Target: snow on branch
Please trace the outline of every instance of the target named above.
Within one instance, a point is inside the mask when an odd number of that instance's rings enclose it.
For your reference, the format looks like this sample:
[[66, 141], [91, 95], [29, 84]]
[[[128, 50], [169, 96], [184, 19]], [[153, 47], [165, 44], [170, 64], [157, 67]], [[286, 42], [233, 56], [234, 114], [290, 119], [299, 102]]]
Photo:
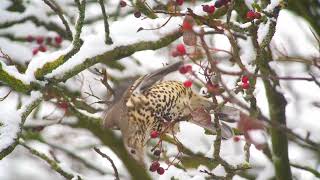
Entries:
[[19, 24], [29, 21], [31, 21], [38, 26], [42, 26], [46, 28], [48, 30], [52, 30], [56, 32], [63, 37], [67, 39], [70, 39], [67, 32], [61, 26], [56, 24], [56, 23], [49, 21], [48, 20], [49, 18], [46, 12], [45, 8], [38, 4], [35, 4], [28, 6], [26, 10], [21, 14], [17, 15], [17, 13], [3, 10], [0, 11], [0, 29], [6, 28]]
[[0, 160], [4, 158], [6, 156], [13, 151], [16, 146], [21, 135], [22, 127], [25, 121], [28, 116], [32, 111], [32, 110], [40, 104], [42, 96], [40, 92], [31, 92], [31, 96], [30, 96], [29, 100], [26, 101], [18, 111], [0, 111]]

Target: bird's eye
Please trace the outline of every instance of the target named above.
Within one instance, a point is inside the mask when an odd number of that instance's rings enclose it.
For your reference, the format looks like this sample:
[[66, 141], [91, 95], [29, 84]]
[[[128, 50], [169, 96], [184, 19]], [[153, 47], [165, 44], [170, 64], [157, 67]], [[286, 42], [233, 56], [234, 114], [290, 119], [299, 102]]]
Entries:
[[135, 154], [136, 152], [136, 151], [132, 149], [131, 148], [130, 153]]
[[206, 87], [202, 87], [200, 90], [200, 95], [204, 96], [207, 95], [208, 91], [207, 93], [207, 88]]

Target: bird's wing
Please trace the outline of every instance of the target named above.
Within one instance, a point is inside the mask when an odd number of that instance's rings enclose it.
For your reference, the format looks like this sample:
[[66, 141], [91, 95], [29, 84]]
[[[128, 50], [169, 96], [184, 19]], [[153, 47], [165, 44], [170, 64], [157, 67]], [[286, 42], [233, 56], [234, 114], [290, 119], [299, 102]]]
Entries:
[[178, 61], [178, 62], [160, 68], [153, 72], [148, 74], [145, 76], [143, 78], [136, 88], [135, 87], [134, 93], [140, 93], [146, 90], [152, 86], [160, 80], [165, 76], [170, 73], [175, 71], [179, 69], [179, 68], [183, 63], [182, 61]]
[[[118, 91], [115, 87], [116, 93], [114, 97], [114, 104], [109, 107], [104, 118], [104, 127], [113, 128], [120, 128], [119, 121], [124, 121], [124, 119], [120, 117], [121, 112], [125, 112], [129, 108], [139, 107], [137, 106], [144, 104], [147, 100], [142, 93], [160, 80], [166, 75], [179, 69], [179, 68], [184, 62], [180, 61], [161, 68], [153, 72], [141, 77], [130, 83], [126, 83], [127, 87], [125, 91], [121, 90], [125, 88], [121, 87]], [[132, 96], [133, 93], [136, 96]]]

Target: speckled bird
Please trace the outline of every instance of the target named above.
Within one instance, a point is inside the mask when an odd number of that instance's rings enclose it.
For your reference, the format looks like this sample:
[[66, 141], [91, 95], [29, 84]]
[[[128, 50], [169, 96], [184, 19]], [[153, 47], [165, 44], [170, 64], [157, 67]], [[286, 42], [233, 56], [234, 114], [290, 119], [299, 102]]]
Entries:
[[[183, 83], [176, 81], [161, 81], [162, 78], [169, 73], [177, 70], [182, 64], [182, 62], [178, 62], [162, 68], [152, 73], [139, 78], [132, 83], [121, 96], [115, 99], [115, 104], [110, 108], [108, 110], [104, 119], [104, 126], [108, 128], [113, 128], [121, 130], [125, 147], [132, 157], [142, 164], [144, 164], [145, 148], [146, 143], [150, 137], [150, 133], [155, 130], [161, 132], [165, 123], [189, 115], [192, 110], [202, 107], [208, 110], [212, 107], [213, 103], [208, 99], [192, 91], [191, 88], [184, 87]], [[233, 135], [231, 129], [225, 126], [222, 132], [223, 137], [228, 138]], [[210, 130], [215, 131], [213, 124], [211, 127], [204, 127]]]

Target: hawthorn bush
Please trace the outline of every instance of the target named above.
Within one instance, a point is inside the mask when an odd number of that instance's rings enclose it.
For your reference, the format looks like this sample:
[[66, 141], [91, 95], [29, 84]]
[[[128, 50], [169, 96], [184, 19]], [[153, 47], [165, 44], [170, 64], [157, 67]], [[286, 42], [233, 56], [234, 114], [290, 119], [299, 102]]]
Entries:
[[[319, 156], [320, 142], [318, 117], [320, 104], [319, 91], [320, 86], [319, 21], [315, 20], [319, 13], [315, 7], [320, 3], [282, 0], [184, 0], [123, 0], [119, 1], [89, 0], [3, 0], [0, 5], [0, 86], [0, 179], [131, 179], [279, 179], [313, 179], [320, 176]], [[191, 112], [190, 117], [201, 126], [180, 121], [180, 130], [176, 133], [152, 131], [145, 153], [146, 161], [144, 167], [131, 157], [124, 147], [121, 134], [116, 130], [104, 128], [101, 123], [107, 110], [132, 79], [181, 60], [184, 65], [164, 78], [180, 80], [186, 88], [191, 88], [213, 101], [214, 111], [210, 112], [200, 109]], [[232, 127], [233, 138], [228, 139], [222, 138], [223, 129]], [[199, 126], [217, 129], [212, 133]], [[301, 31], [296, 31], [297, 25], [293, 21], [301, 24]], [[170, 128], [177, 122], [172, 121]], [[314, 12], [307, 14], [310, 9]]]

